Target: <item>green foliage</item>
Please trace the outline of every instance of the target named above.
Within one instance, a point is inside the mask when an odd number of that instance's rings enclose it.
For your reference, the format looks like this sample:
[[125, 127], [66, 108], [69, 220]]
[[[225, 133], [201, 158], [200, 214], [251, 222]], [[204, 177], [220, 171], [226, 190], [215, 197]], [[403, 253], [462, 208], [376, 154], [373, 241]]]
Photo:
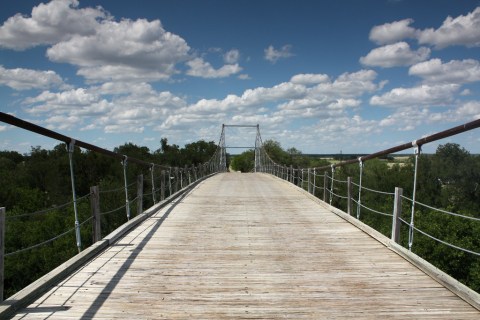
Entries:
[[302, 152], [293, 147], [286, 150], [282, 148], [279, 142], [272, 140], [268, 140], [263, 143], [264, 149], [270, 158], [276, 163], [280, 165], [292, 166], [296, 168], [319, 167], [329, 165], [329, 162], [323, 159], [312, 158], [312, 157], [302, 155]]
[[248, 150], [239, 155], [233, 156], [233, 158], [230, 165], [232, 169], [232, 170], [236, 171], [245, 172], [252, 172], [254, 169], [255, 154], [254, 150]]

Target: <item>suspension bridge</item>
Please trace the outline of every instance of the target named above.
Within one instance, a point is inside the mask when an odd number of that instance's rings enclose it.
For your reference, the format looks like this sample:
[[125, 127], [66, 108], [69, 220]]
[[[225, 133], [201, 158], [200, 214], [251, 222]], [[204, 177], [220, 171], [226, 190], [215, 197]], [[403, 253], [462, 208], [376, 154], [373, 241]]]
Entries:
[[[284, 318], [309, 319], [478, 319], [480, 315], [480, 295], [457, 281], [413, 253], [414, 234], [427, 234], [415, 225], [415, 207], [423, 205], [415, 199], [418, 160], [422, 145], [480, 127], [480, 121], [471, 122], [421, 139], [349, 161], [321, 168], [293, 168], [274, 163], [264, 149], [259, 126], [244, 126], [256, 130], [254, 173], [227, 173], [226, 162], [225, 128], [229, 125], [223, 125], [217, 150], [209, 161], [199, 166], [187, 168], [170, 168], [112, 152], [60, 134], [0, 112], [0, 121], [67, 143], [69, 151], [72, 196], [75, 215], [72, 219], [78, 254], [19, 292], [5, 299], [0, 306], [0, 318], [29, 319], [183, 319], [187, 318], [202, 319], [269, 319]], [[124, 171], [130, 162], [150, 168], [151, 191], [143, 188], [143, 176], [136, 179], [137, 189], [135, 200], [128, 191], [129, 182], [125, 173], [125, 202], [121, 208], [128, 216], [128, 221], [102, 238], [100, 212], [98, 200], [103, 194], [93, 187], [89, 195], [92, 215], [83, 222], [76, 206], [81, 199], [75, 194], [74, 145], [121, 160]], [[365, 162], [380, 156], [413, 148], [415, 152], [415, 171], [412, 178], [414, 186], [411, 198], [404, 196], [400, 186], [391, 193], [393, 212], [377, 212], [391, 220], [391, 229], [388, 237], [363, 223], [360, 218], [362, 210], [374, 210], [362, 204], [362, 192], [387, 193], [362, 187], [362, 172]], [[9, 221], [5, 216], [6, 208], [0, 208], [0, 282], [3, 286], [4, 257], [18, 253], [5, 251], [2, 234]], [[336, 168], [359, 163], [360, 175], [357, 181], [337, 179]], [[94, 230], [95, 242], [82, 251], [81, 226], [90, 224]], [[457, 250], [479, 256], [479, 252], [434, 239]], [[335, 198], [343, 199], [347, 204], [345, 212], [333, 206]], [[401, 246], [399, 240], [402, 227], [406, 230], [407, 246]], [[146, 197], [150, 197], [154, 205], [145, 210], [142, 205]], [[441, 210], [446, 213], [465, 219], [477, 219]], [[35, 250], [42, 243], [21, 250]], [[407, 202], [411, 205], [402, 209], [402, 202]]]

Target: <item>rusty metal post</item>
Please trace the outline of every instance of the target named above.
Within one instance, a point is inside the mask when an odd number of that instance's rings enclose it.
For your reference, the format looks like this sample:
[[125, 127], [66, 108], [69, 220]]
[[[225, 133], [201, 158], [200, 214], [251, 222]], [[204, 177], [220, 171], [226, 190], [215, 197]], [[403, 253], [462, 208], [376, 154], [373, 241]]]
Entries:
[[97, 186], [92, 186], [90, 189], [90, 195], [91, 193], [90, 201], [92, 216], [92, 220], [93, 218], [92, 224], [93, 243], [97, 242], [97, 241], [101, 240], [101, 227], [100, 204], [100, 198], [99, 187]]
[[393, 213], [392, 226], [392, 230], [391, 239], [397, 243], [401, 242], [400, 241], [400, 229], [401, 223], [400, 219], [402, 212], [402, 201], [403, 189], [401, 188], [396, 187], [395, 190], [394, 206]]

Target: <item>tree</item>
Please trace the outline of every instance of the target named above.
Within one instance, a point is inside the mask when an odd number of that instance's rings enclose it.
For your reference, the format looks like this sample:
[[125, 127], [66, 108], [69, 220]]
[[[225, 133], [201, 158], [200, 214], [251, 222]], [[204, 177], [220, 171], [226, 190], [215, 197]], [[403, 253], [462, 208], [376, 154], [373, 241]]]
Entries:
[[254, 150], [248, 150], [239, 155], [234, 156], [232, 160], [231, 161], [231, 168], [235, 171], [245, 172], [249, 172], [253, 171], [254, 168], [255, 154]]
[[217, 145], [213, 141], [207, 142], [203, 140], [199, 140], [199, 141], [188, 144], [181, 150], [182, 158], [184, 162], [183, 165], [189, 165], [187, 166], [195, 165], [195, 166], [206, 162], [210, 159], [217, 149]]

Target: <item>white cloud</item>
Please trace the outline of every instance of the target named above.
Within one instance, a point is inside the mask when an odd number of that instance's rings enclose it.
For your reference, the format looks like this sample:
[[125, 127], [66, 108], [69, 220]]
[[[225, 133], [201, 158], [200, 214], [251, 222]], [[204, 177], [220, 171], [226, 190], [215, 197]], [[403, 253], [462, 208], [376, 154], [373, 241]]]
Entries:
[[421, 77], [428, 83], [454, 83], [459, 84], [480, 81], [480, 61], [471, 59], [461, 60], [452, 60], [448, 63], [444, 63], [439, 59], [432, 59], [415, 65], [409, 68], [409, 74]]
[[396, 109], [394, 113], [379, 121], [379, 127], [395, 127], [399, 131], [411, 131], [416, 127], [427, 121], [431, 116], [428, 108], [405, 107]]
[[247, 74], [241, 74], [237, 76], [239, 77], [238, 78], [241, 80], [249, 80], [252, 78]]
[[380, 96], [374, 95], [370, 100], [370, 104], [390, 107], [403, 106], [444, 106], [451, 103], [453, 100], [454, 94], [459, 90], [460, 86], [453, 84], [445, 84], [443, 85], [423, 85], [411, 88], [396, 88]]
[[267, 49], [264, 50], [264, 58], [272, 63], [276, 63], [279, 59], [286, 58], [293, 56], [293, 53], [291, 53], [292, 46], [290, 45], [284, 45], [280, 50], [276, 50], [271, 44]]
[[190, 49], [185, 40], [178, 36], [164, 30], [159, 20], [150, 21], [140, 19], [135, 21], [127, 20], [117, 21], [104, 21], [97, 29], [95, 34], [89, 35], [75, 35], [68, 40], [58, 43], [47, 50], [47, 55], [52, 61], [69, 63], [80, 67], [78, 73], [93, 81], [98, 80], [104, 81], [108, 79], [121, 80], [129, 79], [134, 80], [138, 79], [142, 81], [168, 78], [176, 72], [175, 65], [188, 59]]
[[374, 42], [380, 45], [390, 44], [409, 38], [415, 38], [416, 34], [416, 30], [409, 25], [413, 23], [413, 19], [405, 19], [403, 20], [397, 21], [373, 27], [370, 32], [369, 39]]
[[240, 53], [239, 50], [235, 49], [233, 49], [224, 54], [224, 62], [227, 64], [234, 64], [238, 62], [240, 57]]
[[420, 31], [418, 35], [419, 44], [429, 44], [434, 46], [439, 49], [455, 45], [461, 45], [469, 47], [476, 47], [480, 46], [480, 7], [478, 7], [472, 12], [471, 12], [466, 15], [461, 15], [455, 18], [448, 16], [440, 27], [436, 29], [431, 28]]
[[231, 117], [231, 119], [232, 123], [236, 123], [257, 124], [262, 124], [262, 126], [274, 127], [283, 123], [285, 119], [283, 117], [271, 115], [272, 114], [256, 114], [252, 115], [244, 114], [236, 114]]
[[200, 123], [204, 125], [223, 123], [226, 118], [225, 114], [221, 113], [212, 113], [208, 118], [201, 114], [185, 113], [180, 114], [173, 114], [168, 116], [159, 126], [155, 127], [155, 130], [160, 131], [166, 130], [175, 129], [195, 130], [195, 126]]
[[333, 98], [343, 98], [358, 97], [368, 92], [372, 92], [380, 88], [381, 85], [378, 85], [373, 82], [377, 75], [376, 71], [370, 70], [362, 70], [352, 73], [345, 73], [341, 75], [333, 82], [329, 82], [321, 83], [311, 89], [311, 97], [327, 96]]
[[162, 80], [167, 80], [174, 74], [178, 73], [175, 69], [173, 64], [163, 70], [151, 69], [150, 70], [144, 69], [134, 66], [120, 66], [106, 65], [91, 67], [83, 67], [78, 70], [77, 74], [86, 78], [88, 83], [108, 82], [112, 81], [119, 82], [126, 82], [130, 83], [137, 82], [148, 82]]
[[189, 66], [189, 70], [187, 70], [186, 74], [192, 76], [206, 78], [222, 78], [227, 77], [233, 74], [239, 73], [243, 69], [237, 64], [229, 64], [225, 65], [218, 69], [214, 69], [210, 63], [206, 62], [201, 58], [195, 58], [185, 63]]
[[351, 117], [344, 115], [345, 116], [334, 118], [322, 119], [314, 126], [313, 130], [314, 136], [319, 137], [324, 141], [332, 142], [338, 146], [338, 143], [344, 143], [348, 137], [348, 143], [355, 145], [354, 140], [364, 140], [367, 135], [377, 132], [380, 132], [376, 121], [372, 120], [367, 120], [358, 115]]
[[459, 108], [455, 110], [455, 113], [461, 118], [468, 120], [480, 119], [480, 101], [469, 101], [460, 106]]
[[[108, 133], [135, 132], [142, 132], [144, 128], [156, 126], [171, 114], [186, 106], [186, 102], [182, 99], [167, 91], [163, 92], [157, 92], [147, 84], [134, 84], [128, 93], [116, 94], [117, 90], [121, 90], [122, 84], [106, 84], [101, 86], [87, 89], [81, 88], [55, 93], [56, 92], [45, 91], [36, 97], [25, 99], [24, 103], [26, 111], [32, 115], [46, 117], [45, 123], [52, 129], [64, 129], [66, 125], [84, 130], [100, 129]], [[106, 99], [105, 94], [114, 96]]]
[[385, 68], [399, 66], [408, 66], [425, 60], [429, 58], [431, 50], [425, 47], [421, 47], [415, 51], [411, 50], [409, 44], [405, 42], [399, 42], [397, 43], [388, 45], [374, 49], [368, 53], [366, 57], [361, 57], [360, 61], [363, 65], [383, 67]]
[[349, 110], [357, 108], [361, 103], [360, 97], [365, 93], [378, 90], [382, 86], [374, 83], [377, 73], [372, 70], [361, 70], [357, 72], [343, 74], [333, 81], [326, 75], [301, 74], [293, 76], [289, 82], [281, 83], [272, 87], [259, 87], [246, 90], [240, 95], [229, 94], [223, 99], [202, 99], [184, 108], [179, 109], [159, 126], [159, 130], [171, 130], [185, 127], [188, 122], [192, 126], [198, 124], [193, 120], [204, 119], [201, 122], [219, 119], [218, 121], [255, 122], [260, 121], [272, 126], [281, 123], [286, 123], [301, 118], [315, 118], [336, 120], [347, 116]]
[[25, 99], [24, 104], [35, 105], [31, 108], [27, 112], [34, 114], [43, 113], [50, 113], [67, 112], [75, 107], [88, 106], [97, 101], [99, 96], [89, 93], [86, 89], [80, 88], [78, 89], [74, 89], [57, 93], [45, 91], [35, 97]]
[[41, 89], [46, 89], [52, 87], [59, 87], [63, 85], [63, 81], [60, 76], [53, 71], [43, 71], [19, 68], [11, 69], [7, 69], [0, 65], [0, 85], [5, 85], [12, 88], [16, 90]]
[[81, 123], [81, 119], [77, 116], [71, 116], [55, 115], [46, 119], [43, 123], [48, 129], [55, 130], [70, 130], [74, 128], [77, 128], [79, 123]]
[[101, 20], [110, 19], [109, 15], [100, 7], [96, 8], [92, 8], [78, 9], [79, 2], [76, 0], [53, 0], [46, 4], [42, 3], [32, 9], [31, 17], [26, 17], [19, 14], [9, 18], [0, 28], [0, 47], [3, 47], [18, 50], [22, 50], [36, 46], [53, 44], [67, 40], [74, 35], [93, 35]]
[[7, 126], [0, 125], [0, 132], [3, 132], [7, 130]]
[[361, 102], [356, 99], [345, 99], [331, 100], [326, 97], [323, 100], [307, 97], [302, 99], [291, 100], [285, 103], [278, 105], [279, 110], [272, 115], [277, 116], [281, 116], [289, 119], [290, 120], [296, 118], [326, 118], [328, 119], [345, 116], [346, 109], [358, 107]]
[[211, 99], [202, 99], [186, 108], [183, 112], [188, 113], [208, 113], [223, 112], [231, 110], [242, 111], [246, 108], [250, 108], [263, 105], [269, 103], [274, 103], [286, 100], [300, 98], [306, 94], [307, 90], [304, 86], [286, 82], [269, 88], [262, 87], [258, 87], [254, 89], [248, 89], [240, 96], [231, 94], [226, 96], [223, 100]]
[[325, 74], [299, 74], [294, 76], [293, 76], [290, 81], [290, 82], [298, 84], [309, 85], [310, 85], [327, 82], [330, 80], [329, 76]]

